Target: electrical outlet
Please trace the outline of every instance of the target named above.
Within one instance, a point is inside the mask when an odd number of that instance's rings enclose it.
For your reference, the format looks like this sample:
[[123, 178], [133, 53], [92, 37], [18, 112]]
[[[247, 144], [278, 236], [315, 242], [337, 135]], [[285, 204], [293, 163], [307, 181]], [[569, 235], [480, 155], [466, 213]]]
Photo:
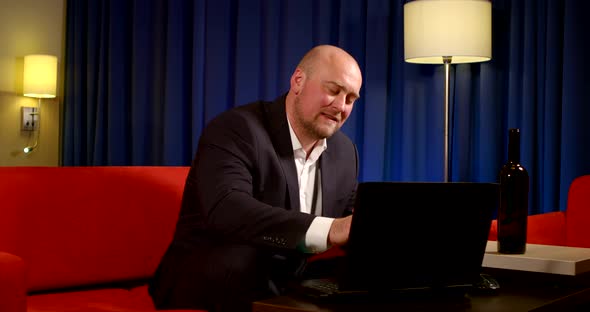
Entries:
[[38, 109], [35, 107], [22, 107], [22, 126], [21, 130], [26, 131], [33, 131], [38, 129], [39, 127], [39, 117]]

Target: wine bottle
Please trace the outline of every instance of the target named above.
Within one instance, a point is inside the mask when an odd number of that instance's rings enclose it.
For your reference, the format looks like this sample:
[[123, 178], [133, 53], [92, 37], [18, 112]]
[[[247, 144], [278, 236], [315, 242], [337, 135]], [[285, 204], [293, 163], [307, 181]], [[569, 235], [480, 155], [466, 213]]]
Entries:
[[512, 254], [525, 254], [526, 248], [528, 205], [529, 179], [528, 171], [520, 164], [520, 129], [514, 128], [509, 130], [508, 159], [499, 172], [500, 188], [500, 203], [497, 220], [498, 240], [497, 244], [499, 253]]

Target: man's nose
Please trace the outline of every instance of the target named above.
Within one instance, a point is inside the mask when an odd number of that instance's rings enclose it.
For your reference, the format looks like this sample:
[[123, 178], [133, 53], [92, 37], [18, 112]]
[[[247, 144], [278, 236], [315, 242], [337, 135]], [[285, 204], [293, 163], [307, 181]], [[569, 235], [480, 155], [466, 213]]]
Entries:
[[341, 95], [336, 97], [332, 104], [339, 112], [341, 112], [345, 111], [346, 101], [346, 95]]

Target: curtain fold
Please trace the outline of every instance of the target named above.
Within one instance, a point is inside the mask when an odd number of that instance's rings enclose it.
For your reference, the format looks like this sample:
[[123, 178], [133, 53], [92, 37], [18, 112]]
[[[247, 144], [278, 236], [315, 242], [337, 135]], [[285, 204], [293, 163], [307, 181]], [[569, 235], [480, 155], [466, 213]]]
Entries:
[[[215, 0], [88, 0], [67, 2], [63, 147], [62, 160], [65, 166], [106, 165], [189, 165], [194, 155], [202, 129], [214, 116], [230, 108], [259, 99], [271, 100], [288, 90], [290, 75], [302, 55], [316, 44], [335, 44], [349, 51], [359, 62], [364, 80], [361, 96], [343, 129], [357, 145], [360, 155], [360, 181], [443, 181], [444, 107], [444, 69], [442, 65], [405, 64], [403, 52], [403, 0]], [[583, 15], [590, 8], [585, 0], [527, 0], [523, 1], [493, 0], [492, 60], [484, 63], [451, 65], [451, 103], [452, 107], [451, 168], [452, 181], [496, 182], [499, 169], [507, 158], [507, 136], [509, 128], [520, 128], [522, 135], [522, 162], [531, 176], [530, 213], [565, 210], [569, 184], [576, 177], [590, 172], [590, 102], [587, 95], [589, 66], [582, 59], [590, 53], [584, 38], [589, 22]]]

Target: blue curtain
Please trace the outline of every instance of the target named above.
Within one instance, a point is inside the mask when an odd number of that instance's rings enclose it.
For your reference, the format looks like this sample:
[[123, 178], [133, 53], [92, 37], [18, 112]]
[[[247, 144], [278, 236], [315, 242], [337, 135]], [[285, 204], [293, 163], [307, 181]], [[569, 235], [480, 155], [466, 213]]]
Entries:
[[[315, 44], [333, 44], [344, 48], [357, 58], [364, 75], [363, 89], [350, 118], [343, 128], [358, 146], [361, 159], [361, 181], [439, 181], [443, 180], [444, 107], [444, 66], [407, 64], [403, 60], [403, 0], [214, 0], [91, 0], [67, 1], [64, 116], [62, 161], [65, 166], [105, 165], [190, 165], [203, 127], [214, 116], [227, 109], [259, 99], [271, 100], [288, 90], [289, 77], [301, 56]], [[452, 181], [495, 182], [500, 168], [507, 158], [507, 134], [509, 128], [520, 128], [522, 135], [522, 162], [531, 176], [530, 213], [565, 210], [568, 186], [575, 177], [590, 173], [590, 102], [587, 94], [589, 65], [584, 60], [590, 53], [585, 35], [590, 23], [583, 13], [590, 11], [590, 2], [583, 0], [493, 0], [493, 60], [484, 63], [453, 65], [451, 75], [452, 132], [451, 157]]]

